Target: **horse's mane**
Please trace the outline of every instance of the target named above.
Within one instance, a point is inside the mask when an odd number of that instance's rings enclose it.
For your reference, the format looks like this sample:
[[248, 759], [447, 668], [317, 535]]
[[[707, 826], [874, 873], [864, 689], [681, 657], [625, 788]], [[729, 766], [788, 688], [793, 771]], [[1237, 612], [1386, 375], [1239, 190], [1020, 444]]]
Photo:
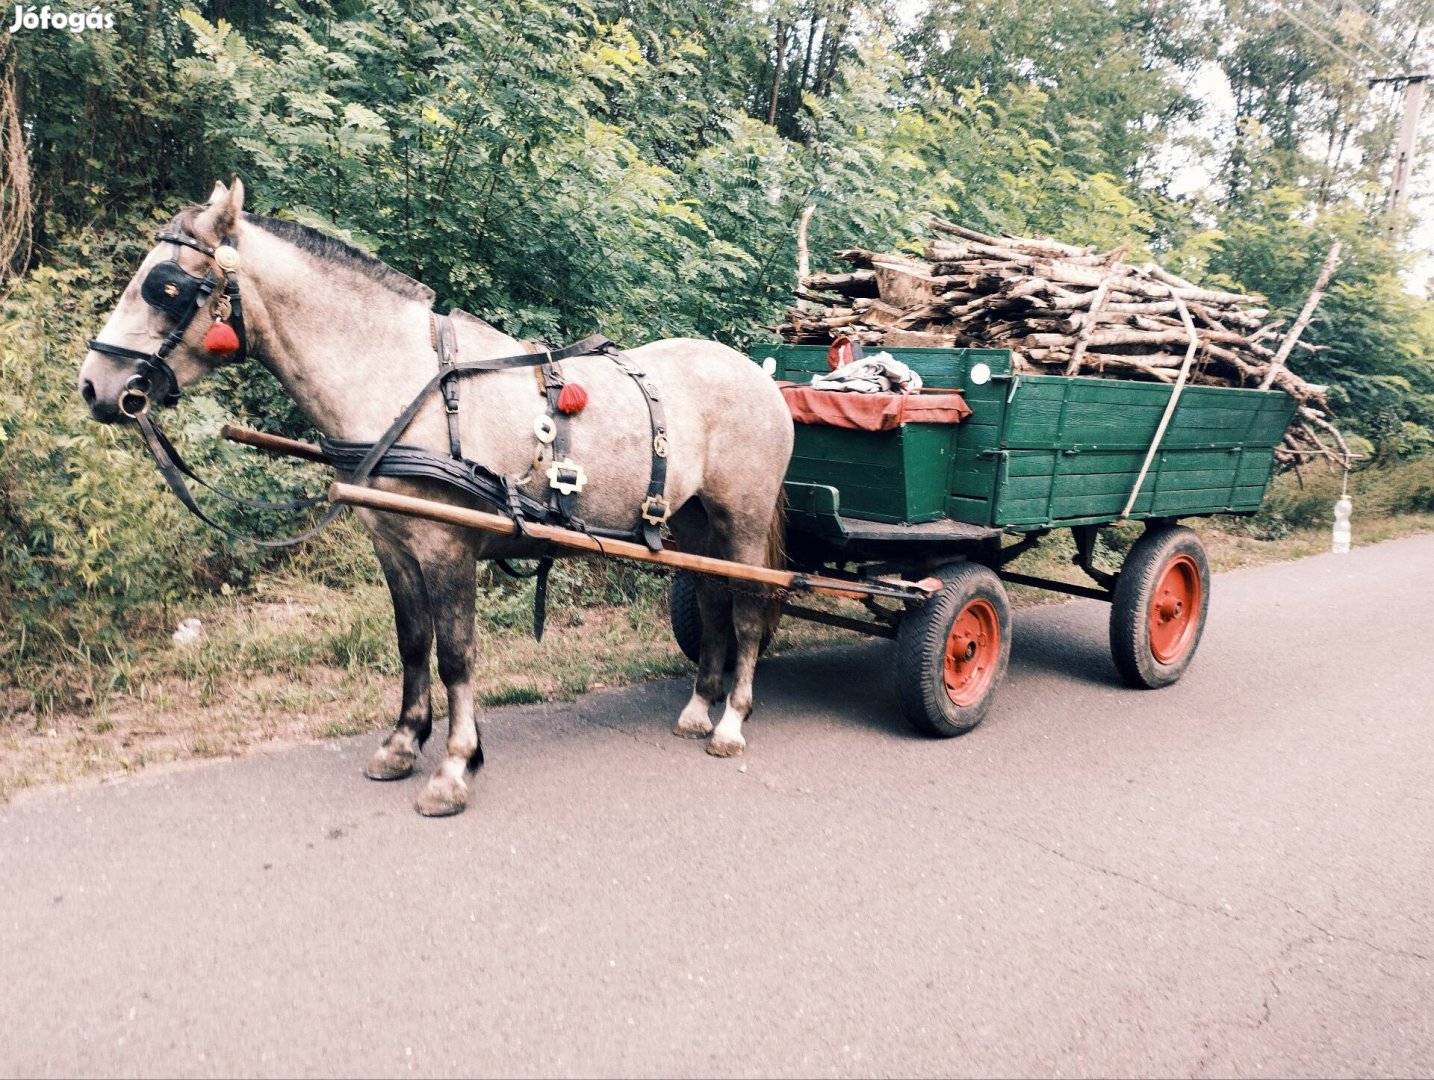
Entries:
[[[246, 213], [244, 219], [323, 261], [334, 263], [357, 272], [402, 297], [432, 303], [435, 295], [432, 289], [354, 246], [313, 228], [291, 221]], [[196, 203], [183, 208], [174, 220], [174, 225], [192, 233], [194, 218], [207, 208]]]

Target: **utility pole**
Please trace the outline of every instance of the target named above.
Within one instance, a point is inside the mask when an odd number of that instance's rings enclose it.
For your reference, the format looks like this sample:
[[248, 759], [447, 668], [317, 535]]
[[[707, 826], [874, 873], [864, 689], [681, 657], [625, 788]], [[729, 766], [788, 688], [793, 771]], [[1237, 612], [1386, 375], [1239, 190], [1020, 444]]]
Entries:
[[1399, 140], [1394, 162], [1389, 199], [1386, 212], [1387, 228], [1392, 238], [1398, 242], [1403, 210], [1407, 203], [1411, 185], [1420, 117], [1427, 85], [1431, 75], [1428, 69], [1421, 69], [1407, 74], [1369, 79], [1370, 87], [1382, 83], [1404, 83], [1404, 95]]

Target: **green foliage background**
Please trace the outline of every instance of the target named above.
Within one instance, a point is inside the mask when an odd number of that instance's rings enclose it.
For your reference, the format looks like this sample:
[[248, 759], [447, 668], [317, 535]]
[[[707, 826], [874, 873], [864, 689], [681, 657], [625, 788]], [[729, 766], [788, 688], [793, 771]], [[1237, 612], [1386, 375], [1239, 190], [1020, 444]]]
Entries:
[[[1278, 313], [1298, 309], [1333, 237], [1345, 239], [1347, 259], [1307, 339], [1330, 347], [1300, 373], [1335, 386], [1343, 424], [1384, 458], [1424, 454], [1434, 441], [1434, 307], [1402, 290], [1403, 263], [1380, 218], [1393, 113], [1348, 57], [1252, 0], [1201, 6], [1166, 0], [1054, 0], [1034, 7], [1005, 0], [933, 0], [906, 23], [880, 0], [698, 0], [488, 0], [484, 3], [116, 0], [114, 33], [24, 33], [0, 38], [0, 71], [17, 82], [35, 207], [35, 252], [8, 275], [0, 332], [0, 662], [9, 667], [94, 651], [121, 651], [194, 593], [243, 583], [262, 561], [189, 520], [163, 491], [128, 432], [90, 423], [72, 387], [84, 345], [145, 250], [153, 225], [233, 171], [245, 177], [252, 209], [320, 226], [353, 241], [436, 289], [441, 307], [462, 306], [519, 335], [568, 339], [599, 329], [624, 342], [688, 333], [744, 345], [777, 321], [794, 282], [794, 223], [805, 205], [816, 206], [811, 250], [910, 245], [934, 212], [986, 229], [1033, 230], [1077, 243], [1128, 244], [1185, 274], [1265, 293]], [[215, 442], [227, 417], [302, 436], [302, 425], [271, 379], [252, 372], [228, 375], [189, 397], [173, 424], [189, 453], [251, 493], [278, 495], [319, 479]], [[1412, 0], [1382, 14], [1389, 49], [1410, 47], [1434, 11], [1434, 0]], [[1233, 131], [1215, 132], [1200, 90], [1214, 71], [1231, 86], [1237, 111]], [[366, 574], [347, 531], [328, 541], [330, 574]], [[1193, 162], [1214, 178], [1207, 190], [1176, 195], [1173, 180]]]

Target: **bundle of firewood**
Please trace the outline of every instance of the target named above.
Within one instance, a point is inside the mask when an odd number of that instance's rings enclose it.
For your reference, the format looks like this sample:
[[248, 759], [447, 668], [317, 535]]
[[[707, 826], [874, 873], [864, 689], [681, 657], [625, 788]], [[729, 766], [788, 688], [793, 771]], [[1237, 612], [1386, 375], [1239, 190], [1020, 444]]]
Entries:
[[937, 218], [930, 224], [939, 235], [926, 243], [924, 259], [852, 248], [835, 253], [849, 271], [805, 274], [779, 331], [787, 342], [825, 344], [844, 336], [870, 347], [986, 347], [1010, 349], [1015, 371], [1161, 381], [1223, 386], [1279, 388], [1299, 401], [1299, 412], [1278, 453], [1282, 460], [1296, 462], [1318, 455], [1347, 464], [1349, 449], [1327, 416], [1326, 387], [1307, 383], [1285, 365], [1293, 349], [1319, 350], [1298, 340], [1337, 262], [1336, 246], [1304, 311], [1288, 329], [1284, 319], [1271, 319], [1262, 297], [1204, 288], [1152, 264], [1127, 264], [1125, 247], [1102, 253], [1045, 239], [986, 235]]

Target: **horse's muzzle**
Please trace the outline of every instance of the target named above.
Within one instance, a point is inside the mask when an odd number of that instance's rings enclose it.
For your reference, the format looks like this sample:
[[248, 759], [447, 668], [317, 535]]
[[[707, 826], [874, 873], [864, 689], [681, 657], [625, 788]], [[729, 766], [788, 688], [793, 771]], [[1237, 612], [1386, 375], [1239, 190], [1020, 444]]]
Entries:
[[80, 384], [80, 394], [95, 421], [108, 424], [118, 421], [121, 416], [117, 403], [100, 397], [93, 381], [87, 378], [82, 378]]

